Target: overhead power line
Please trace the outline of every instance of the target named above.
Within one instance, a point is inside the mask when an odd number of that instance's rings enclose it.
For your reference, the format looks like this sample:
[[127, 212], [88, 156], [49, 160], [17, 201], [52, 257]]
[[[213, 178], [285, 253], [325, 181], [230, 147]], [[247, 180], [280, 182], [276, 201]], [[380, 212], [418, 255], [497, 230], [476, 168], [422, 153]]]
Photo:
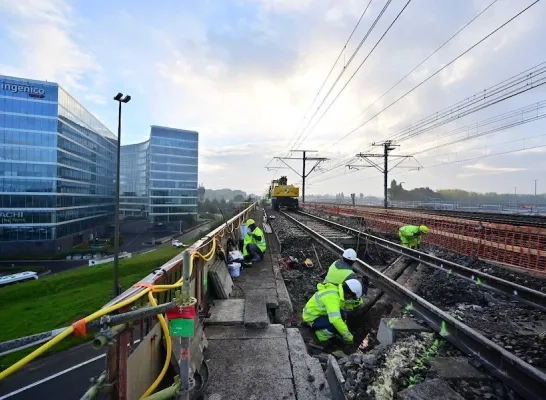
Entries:
[[[450, 141], [434, 145], [425, 149], [419, 150], [413, 155], [422, 154], [434, 150], [455, 144], [470, 140], [514, 127], [546, 118], [546, 99], [539, 102], [505, 113], [496, 116], [479, 122], [470, 124], [445, 133], [434, 139], [435, 142], [440, 139], [454, 136], [461, 133], [465, 136], [452, 139]], [[491, 127], [489, 126], [502, 122], [502, 124]], [[485, 127], [485, 130], [479, 130]]]
[[404, 11], [411, 2], [413, 0], [408, 0], [404, 6], [391, 23], [386, 30], [373, 47], [365, 58], [357, 68], [348, 80], [344, 85], [330, 104], [314, 124], [311, 129], [302, 140], [302, 142], [305, 140], [318, 124], [343, 92], [348, 85], [352, 80], [356, 74], [374, 51], [399, 18]]
[[[546, 82], [546, 62], [542, 62], [517, 74], [505, 79], [486, 89], [477, 92], [454, 104], [433, 113], [410, 125], [387, 138], [389, 140], [403, 141], [462, 118], [470, 114], [481, 110], [545, 84]], [[342, 162], [326, 171], [327, 172], [347, 164]]]
[[491, 3], [475, 16], [461, 28], [442, 44], [431, 53], [423, 60], [397, 82], [386, 91], [379, 97], [375, 100], [354, 119], [355, 120], [359, 119], [363, 115], [373, 106], [380, 100], [389, 93], [402, 82], [420, 67], [434, 55], [449, 43], [464, 30], [484, 13], [499, 0], [495, 0], [491, 2]]
[[[370, 0], [365, 8], [356, 24], [340, 52], [323, 82], [314, 98], [306, 112], [305, 112], [303, 120], [301, 121], [296, 130], [289, 141], [288, 150], [291, 146], [290, 144], [294, 138], [297, 134], [301, 126], [305, 121], [311, 109], [315, 102], [318, 98], [328, 79], [332, 73], [339, 60], [345, 51], [350, 41], [368, 9], [370, 5], [373, 0]], [[344, 65], [344, 69], [348, 66]], [[360, 48], [362, 41], [361, 43], [358, 48]], [[294, 142], [294, 147], [296, 144]]]
[[[305, 202], [305, 187], [306, 179], [315, 169], [320, 163], [328, 159], [321, 157], [307, 157], [307, 153], [314, 152], [318, 152], [315, 150], [292, 150], [292, 152], [302, 152], [302, 158], [286, 157], [274, 157], [279, 160], [298, 175], [303, 181], [302, 186], [302, 202]], [[283, 160], [302, 160], [302, 172], [301, 174], [293, 168], [287, 163]], [[313, 167], [306, 173], [306, 165], [307, 161], [316, 161]]]
[[361, 124], [336, 141], [333, 145], [335, 145], [354, 133], [397, 103], [411, 93], [427, 82], [442, 71], [451, 65], [494, 34], [524, 13], [539, 2], [541, 0], [536, 0], [528, 6], [481, 39], [462, 53], [443, 66], [435, 72], [392, 102], [388, 105]]
[[297, 146], [301, 137], [305, 132], [326, 101], [328, 97], [331, 93], [343, 75], [345, 73], [358, 52], [377, 24], [392, 1], [393, 0], [388, 0], [387, 2], [370, 27], [367, 32], [361, 40], [359, 44], [352, 54], [348, 61], [344, 66], [342, 70], [338, 75], [336, 79], [330, 87], [328, 91], [307, 123], [296, 140], [293, 147]]

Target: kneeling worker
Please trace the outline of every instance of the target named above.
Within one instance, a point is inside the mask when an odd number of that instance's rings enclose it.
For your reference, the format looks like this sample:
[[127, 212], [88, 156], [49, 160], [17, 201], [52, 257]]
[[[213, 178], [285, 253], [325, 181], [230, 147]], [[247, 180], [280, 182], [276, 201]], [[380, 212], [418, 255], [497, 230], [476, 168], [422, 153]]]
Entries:
[[[324, 280], [323, 284], [330, 283], [335, 285], [339, 285], [350, 279], [357, 279], [357, 275], [353, 271], [352, 267], [357, 258], [357, 254], [355, 250], [351, 248], [343, 250], [342, 258], [336, 261], [329, 267], [328, 272]], [[364, 303], [361, 297], [345, 302], [342, 308], [346, 311], [352, 311], [359, 307]], [[365, 276], [362, 278], [363, 294], [366, 295], [369, 283], [369, 279]]]
[[263, 231], [258, 227], [253, 219], [249, 219], [246, 223], [247, 228], [248, 226], [248, 231], [244, 238], [243, 249], [243, 255], [247, 260], [252, 255], [250, 262], [257, 262], [263, 259], [263, 257], [267, 248], [266, 243], [265, 237]]
[[327, 284], [318, 284], [318, 290], [309, 300], [303, 310], [302, 315], [303, 321], [309, 325], [314, 331], [317, 338], [320, 342], [325, 342], [332, 338], [336, 333], [342, 337], [345, 342], [352, 343], [353, 337], [341, 315], [342, 307], [345, 301], [362, 297], [362, 285], [357, 279], [349, 279], [339, 285]]
[[428, 227], [423, 225], [419, 226], [407, 225], [403, 226], [399, 229], [399, 235], [401, 242], [404, 247], [408, 247], [414, 249], [419, 249], [422, 239], [422, 235], [428, 233], [429, 231]]

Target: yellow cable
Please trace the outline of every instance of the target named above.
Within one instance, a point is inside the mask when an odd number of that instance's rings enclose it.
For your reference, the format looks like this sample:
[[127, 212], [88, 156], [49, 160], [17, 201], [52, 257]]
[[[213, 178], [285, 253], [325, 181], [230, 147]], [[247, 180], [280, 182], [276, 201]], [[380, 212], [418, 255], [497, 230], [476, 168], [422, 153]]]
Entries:
[[[74, 328], [71, 326], [65, 330], [17, 362], [0, 373], [0, 381], [4, 379], [38, 357], [74, 332]], [[147, 287], [144, 291], [130, 298], [107, 308], [101, 309], [84, 318], [86, 324], [105, 315], [134, 302], [151, 290]]]
[[[167, 355], [162, 369], [160, 373], [156, 379], [152, 384], [145, 392], [142, 396], [141, 399], [145, 398], [153, 393], [164, 377], [169, 367], [172, 355], [172, 343], [170, 333], [165, 319], [163, 315], [159, 314], [157, 316], [161, 325], [165, 337], [167, 349]], [[148, 292], [148, 297], [150, 302], [153, 306], [157, 306], [157, 302], [151, 292]]]
[[[74, 328], [71, 326], [29, 354], [0, 373], [0, 381], [1, 381], [29, 363], [47, 351], [74, 332]], [[183, 281], [183, 277], [173, 284], [163, 285], [155, 285], [150, 288], [146, 288], [141, 292], [121, 302], [106, 308], [101, 309], [84, 318], [86, 324], [134, 302], [146, 294], [152, 297], [151, 291], [162, 292], [180, 287]], [[216, 252], [217, 238], [213, 237], [211, 250], [205, 255], [197, 251], [192, 254], [190, 260], [190, 276], [193, 269], [193, 260], [198, 257], [202, 258], [205, 261], [210, 261]], [[170, 338], [165, 320], [162, 315], [159, 315], [161, 324], [168, 337]], [[170, 340], [167, 340], [168, 346], [171, 345]], [[170, 363], [170, 352], [168, 351], [168, 357]], [[157, 304], [154, 297], [155, 306]]]

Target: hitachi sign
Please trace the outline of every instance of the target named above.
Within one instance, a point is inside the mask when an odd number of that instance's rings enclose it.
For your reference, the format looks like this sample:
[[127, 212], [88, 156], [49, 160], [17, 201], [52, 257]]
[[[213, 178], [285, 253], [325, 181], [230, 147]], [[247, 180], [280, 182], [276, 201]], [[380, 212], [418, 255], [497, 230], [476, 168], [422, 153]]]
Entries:
[[13, 93], [23, 92], [24, 93], [29, 93], [30, 96], [34, 95], [38, 95], [42, 96], [45, 95], [45, 90], [40, 88], [36, 88], [31, 86], [25, 85], [20, 85], [3, 82], [2, 85], [2, 89], [5, 90], [11, 91]]
[[24, 217], [24, 213], [22, 212], [11, 212], [7, 211], [7, 212], [0, 211], [0, 218], [22, 218]]

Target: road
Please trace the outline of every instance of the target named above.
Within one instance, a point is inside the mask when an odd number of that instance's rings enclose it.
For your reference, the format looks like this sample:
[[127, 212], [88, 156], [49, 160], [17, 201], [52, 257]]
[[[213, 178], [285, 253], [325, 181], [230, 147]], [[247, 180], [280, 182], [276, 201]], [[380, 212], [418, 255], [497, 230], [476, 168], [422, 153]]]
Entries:
[[0, 400], [6, 399], [19, 400], [51, 399], [66, 400], [75, 400], [80, 399], [90, 385], [89, 381], [91, 377], [98, 376], [105, 368], [105, 350], [95, 351], [90, 344], [85, 344], [58, 354], [52, 355], [36, 361], [9, 377], [0, 383]]
[[[75, 348], [37, 360], [11, 376], [0, 382], [0, 400], [6, 399], [17, 400], [53, 399], [62, 400], [79, 400], [90, 385], [89, 380], [93, 377], [97, 377], [105, 368], [105, 355], [104, 350], [98, 351], [94, 350], [89, 343]], [[178, 239], [183, 241], [192, 239], [198, 232], [209, 228], [209, 223], [183, 235]], [[169, 242], [163, 245], [171, 245]]]

